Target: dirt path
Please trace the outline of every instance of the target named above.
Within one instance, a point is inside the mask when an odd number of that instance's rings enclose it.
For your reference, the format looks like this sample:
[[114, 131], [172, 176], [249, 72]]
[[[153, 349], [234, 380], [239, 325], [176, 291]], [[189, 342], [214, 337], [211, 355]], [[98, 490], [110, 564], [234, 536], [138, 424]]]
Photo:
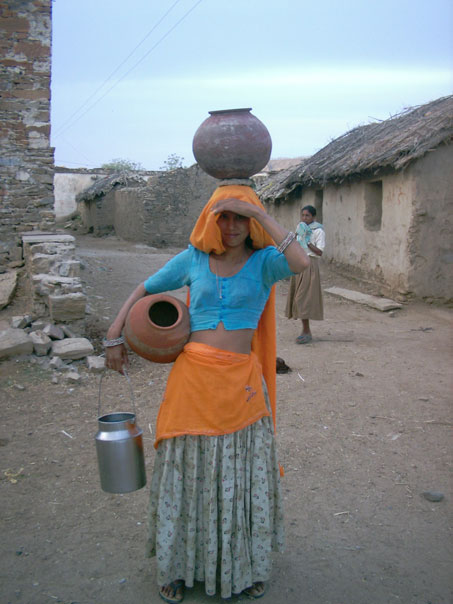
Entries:
[[[286, 507], [287, 551], [275, 557], [274, 577], [262, 602], [317, 604], [450, 604], [453, 600], [451, 525], [452, 521], [451, 438], [451, 311], [413, 304], [391, 315], [325, 296], [326, 321], [313, 324], [315, 340], [305, 347], [294, 344], [300, 325], [283, 317], [287, 282], [278, 285], [278, 353], [292, 369], [291, 373], [277, 376], [279, 396], [279, 451], [286, 473], [283, 484]], [[0, 601], [5, 603], [158, 604], [153, 562], [144, 558], [148, 488], [126, 495], [108, 495], [100, 490], [94, 447], [98, 398], [98, 378], [86, 374], [81, 385], [52, 384], [50, 372], [28, 361], [16, 359], [0, 363], [2, 423], [0, 429], [0, 483], [2, 516]], [[92, 337], [102, 333], [130, 290], [177, 250], [158, 251], [109, 238], [101, 239], [78, 236], [79, 252], [85, 267], [82, 274], [89, 295]], [[139, 424], [144, 430], [148, 478], [153, 464], [152, 430], [169, 367], [151, 364], [134, 355], [130, 371], [136, 397]], [[102, 400], [104, 408], [112, 411], [130, 405], [127, 384], [119, 375], [107, 375]], [[187, 591], [185, 602], [202, 604], [222, 600], [205, 596], [201, 585]], [[358, 288], [323, 268], [323, 284]], [[436, 504], [422, 497], [424, 491], [441, 491], [445, 498]], [[0, 320], [18, 311], [19, 302], [0, 313]]]

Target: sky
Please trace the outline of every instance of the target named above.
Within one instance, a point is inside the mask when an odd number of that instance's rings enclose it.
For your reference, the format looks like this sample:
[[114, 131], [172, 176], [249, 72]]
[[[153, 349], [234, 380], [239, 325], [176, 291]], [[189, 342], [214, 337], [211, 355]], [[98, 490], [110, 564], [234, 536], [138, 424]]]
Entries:
[[453, 93], [453, 3], [449, 0], [229, 0], [79, 0], [53, 0], [51, 136], [56, 166], [95, 168], [118, 158], [137, 163], [147, 170], [160, 170], [170, 155], [178, 156], [186, 167], [195, 163], [192, 151], [193, 136], [210, 111], [246, 107], [267, 126], [273, 140], [272, 159], [312, 155], [335, 138], [357, 126], [388, 118], [407, 109]]

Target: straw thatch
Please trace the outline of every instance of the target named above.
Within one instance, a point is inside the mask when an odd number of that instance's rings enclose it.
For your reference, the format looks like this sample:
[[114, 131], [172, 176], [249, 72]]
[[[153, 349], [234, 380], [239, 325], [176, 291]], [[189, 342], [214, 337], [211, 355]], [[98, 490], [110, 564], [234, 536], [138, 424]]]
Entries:
[[107, 194], [117, 186], [123, 186], [127, 187], [136, 186], [144, 186], [147, 181], [139, 174], [131, 172], [121, 172], [119, 173], [115, 173], [98, 180], [88, 188], [77, 195], [76, 200], [77, 203], [91, 201], [96, 198], [101, 197]]
[[373, 176], [385, 170], [400, 170], [441, 145], [453, 142], [453, 96], [448, 96], [415, 108], [409, 109], [387, 120], [357, 127], [333, 141], [314, 155], [301, 163], [294, 169], [284, 171], [263, 186], [259, 193], [263, 200], [274, 200], [285, 197], [297, 187], [312, 186], [323, 186], [329, 182], [339, 183], [360, 176]]

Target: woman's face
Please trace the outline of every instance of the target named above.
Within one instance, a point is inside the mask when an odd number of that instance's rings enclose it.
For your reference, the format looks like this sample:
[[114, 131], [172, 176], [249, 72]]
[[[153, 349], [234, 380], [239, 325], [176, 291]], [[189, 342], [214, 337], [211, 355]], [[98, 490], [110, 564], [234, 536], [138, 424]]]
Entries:
[[307, 210], [305, 209], [301, 211], [301, 221], [307, 224], [309, 224], [313, 222], [314, 220], [314, 216]]
[[217, 223], [220, 229], [223, 243], [225, 247], [232, 248], [245, 244], [245, 241], [250, 232], [249, 224], [250, 218], [228, 211], [224, 211], [219, 214], [217, 221]]

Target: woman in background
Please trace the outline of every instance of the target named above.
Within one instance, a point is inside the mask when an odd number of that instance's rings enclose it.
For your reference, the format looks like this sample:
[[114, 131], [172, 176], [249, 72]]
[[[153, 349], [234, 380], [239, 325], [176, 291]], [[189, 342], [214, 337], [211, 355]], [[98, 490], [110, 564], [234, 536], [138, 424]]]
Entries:
[[301, 319], [302, 325], [302, 332], [296, 339], [296, 344], [305, 344], [312, 341], [312, 336], [309, 320], [323, 320], [324, 316], [323, 309], [323, 302], [319, 268], [318, 263], [325, 247], [325, 234], [323, 226], [315, 220], [316, 210], [313, 206], [308, 205], [301, 209], [301, 221], [296, 229], [297, 241], [306, 251], [310, 260], [310, 265], [308, 269], [297, 275], [291, 277], [287, 300], [286, 313], [287, 318]]

